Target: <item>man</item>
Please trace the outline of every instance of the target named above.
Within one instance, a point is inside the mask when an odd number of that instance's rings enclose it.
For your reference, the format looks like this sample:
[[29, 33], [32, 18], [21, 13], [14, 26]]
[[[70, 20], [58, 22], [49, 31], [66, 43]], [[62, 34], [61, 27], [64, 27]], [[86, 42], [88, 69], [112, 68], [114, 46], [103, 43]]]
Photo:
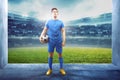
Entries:
[[63, 22], [58, 19], [58, 9], [56, 8], [52, 8], [51, 11], [52, 15], [52, 19], [48, 20], [40, 36], [40, 41], [42, 42], [41, 36], [46, 35], [47, 32], [49, 38], [48, 45], [49, 58], [48, 59], [49, 68], [47, 72], [46, 71], [46, 75], [50, 75], [52, 72], [52, 64], [54, 52], [54, 48], [56, 48], [56, 52], [58, 53], [60, 66], [60, 73], [63, 75], [67, 74], [66, 73], [64, 69], [63, 68], [63, 64], [62, 51], [62, 47], [65, 46], [65, 38], [66, 40], [65, 30]]

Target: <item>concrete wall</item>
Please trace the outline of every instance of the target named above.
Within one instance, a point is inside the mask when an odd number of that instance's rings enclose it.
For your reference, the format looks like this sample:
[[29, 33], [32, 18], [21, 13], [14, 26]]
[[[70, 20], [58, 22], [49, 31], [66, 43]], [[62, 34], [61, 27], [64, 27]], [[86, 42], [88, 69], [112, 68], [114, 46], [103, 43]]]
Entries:
[[113, 0], [113, 9], [112, 22], [112, 54], [113, 52], [112, 57], [112, 63], [120, 67], [120, 3], [119, 5], [120, 1], [120, 0]]
[[7, 26], [7, 0], [0, 0], [0, 68], [3, 68], [8, 62], [7, 63], [8, 59], [8, 42], [7, 39], [8, 41], [7, 35], [8, 37], [7, 31], [8, 33], [7, 29], [8, 31]]

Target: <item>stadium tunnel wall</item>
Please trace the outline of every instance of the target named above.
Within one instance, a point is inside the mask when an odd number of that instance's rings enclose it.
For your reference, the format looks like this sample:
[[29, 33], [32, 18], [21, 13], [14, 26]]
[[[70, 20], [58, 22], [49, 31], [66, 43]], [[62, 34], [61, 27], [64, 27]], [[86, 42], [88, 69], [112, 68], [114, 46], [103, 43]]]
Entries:
[[8, 34], [7, 35], [8, 31], [7, 27], [8, 29], [7, 24], [7, 10], [8, 12], [7, 7], [7, 0], [0, 0], [0, 68], [3, 68], [6, 64], [7, 66], [8, 60], [8, 36], [7, 38]]
[[112, 62], [115, 66], [116, 65], [120, 67], [120, 4], [119, 6], [120, 0], [112, 0], [113, 5], [112, 14]]
[[[120, 14], [119, 16], [120, 12], [120, 4], [119, 6], [120, 0], [112, 0], [113, 6], [112, 11], [113, 9], [112, 16], [112, 64], [117, 66], [120, 67]], [[6, 0], [0, 0], [0, 68], [4, 68], [6, 64], [7, 66], [8, 62], [8, 33], [7, 18], [7, 11], [8, 11], [7, 7], [8, 1]]]

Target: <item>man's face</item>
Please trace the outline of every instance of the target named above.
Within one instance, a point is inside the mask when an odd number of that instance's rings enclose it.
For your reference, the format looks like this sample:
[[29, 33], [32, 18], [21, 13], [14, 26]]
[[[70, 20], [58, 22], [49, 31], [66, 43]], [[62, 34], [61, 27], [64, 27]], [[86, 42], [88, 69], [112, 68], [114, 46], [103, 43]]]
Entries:
[[52, 16], [55, 17], [59, 16], [58, 15], [58, 10], [53, 10], [52, 12]]

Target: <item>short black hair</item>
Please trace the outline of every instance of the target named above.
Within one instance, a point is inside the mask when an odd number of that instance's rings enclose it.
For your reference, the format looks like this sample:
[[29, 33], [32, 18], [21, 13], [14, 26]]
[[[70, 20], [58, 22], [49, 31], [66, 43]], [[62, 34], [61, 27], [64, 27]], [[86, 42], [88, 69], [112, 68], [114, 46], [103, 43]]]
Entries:
[[52, 7], [51, 12], [54, 10], [59, 10], [57, 8], [53, 8]]

